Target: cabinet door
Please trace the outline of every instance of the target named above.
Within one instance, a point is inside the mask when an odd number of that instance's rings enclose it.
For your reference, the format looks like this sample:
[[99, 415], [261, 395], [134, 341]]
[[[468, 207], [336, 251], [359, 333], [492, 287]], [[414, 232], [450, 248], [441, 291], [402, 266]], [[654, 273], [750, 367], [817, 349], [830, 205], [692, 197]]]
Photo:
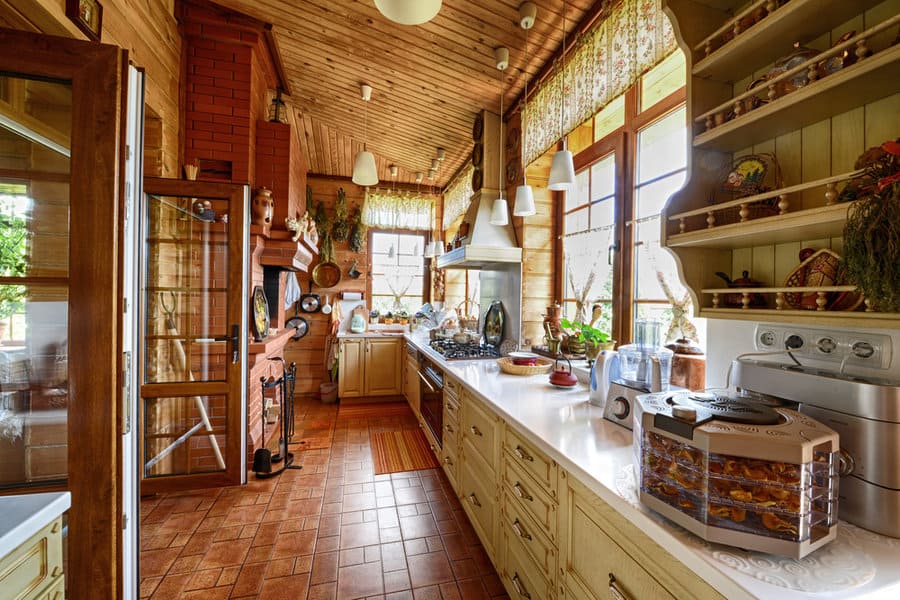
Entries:
[[363, 394], [364, 362], [363, 358], [365, 343], [363, 339], [350, 339], [340, 341], [339, 366], [338, 382], [339, 386], [338, 393], [341, 398], [357, 397]]
[[421, 400], [418, 373], [418, 364], [415, 360], [409, 359], [406, 361], [404, 382], [404, 392], [407, 400], [414, 413], [418, 416], [420, 413], [420, 406]]
[[365, 394], [374, 396], [381, 395], [398, 395], [402, 392], [400, 386], [401, 372], [401, 345], [398, 339], [376, 339], [366, 339], [365, 368]]

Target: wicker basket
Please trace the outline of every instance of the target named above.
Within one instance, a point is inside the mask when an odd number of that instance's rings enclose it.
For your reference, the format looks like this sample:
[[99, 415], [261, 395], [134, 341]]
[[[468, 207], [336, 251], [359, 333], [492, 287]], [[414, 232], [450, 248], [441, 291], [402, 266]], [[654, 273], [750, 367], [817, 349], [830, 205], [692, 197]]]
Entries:
[[467, 299], [459, 303], [456, 308], [456, 311], [458, 315], [460, 328], [464, 330], [477, 331], [478, 327], [478, 318], [466, 318], [474, 313], [472, 313], [469, 307], [474, 306], [476, 314], [479, 310], [479, 304], [472, 300]]
[[512, 359], [508, 357], [501, 357], [496, 360], [501, 370], [505, 373], [513, 375], [528, 376], [548, 373], [552, 368], [554, 364], [553, 360], [538, 357], [536, 365], [518, 365], [514, 364]]
[[[721, 173], [719, 187], [713, 193], [709, 203], [713, 206], [717, 204], [766, 192], [783, 187], [783, 182], [779, 164], [773, 154], [762, 153], [760, 154], [743, 156], [736, 159], [732, 165]], [[747, 208], [749, 213], [747, 219], [751, 220], [779, 214], [778, 197], [751, 203]], [[718, 209], [715, 214], [717, 225], [725, 225], [740, 222], [740, 206]]]

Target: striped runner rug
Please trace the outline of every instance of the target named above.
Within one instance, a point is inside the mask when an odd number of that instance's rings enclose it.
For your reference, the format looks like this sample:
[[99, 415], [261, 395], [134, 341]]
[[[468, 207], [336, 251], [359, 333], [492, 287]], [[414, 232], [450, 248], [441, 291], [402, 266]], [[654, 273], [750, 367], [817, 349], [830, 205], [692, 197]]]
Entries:
[[371, 403], [340, 405], [338, 411], [337, 419], [358, 419], [401, 416], [412, 416], [412, 411], [406, 402], [390, 402], [386, 403]]
[[372, 433], [370, 437], [375, 475], [407, 471], [438, 468], [438, 463], [426, 439], [419, 428], [377, 433]]

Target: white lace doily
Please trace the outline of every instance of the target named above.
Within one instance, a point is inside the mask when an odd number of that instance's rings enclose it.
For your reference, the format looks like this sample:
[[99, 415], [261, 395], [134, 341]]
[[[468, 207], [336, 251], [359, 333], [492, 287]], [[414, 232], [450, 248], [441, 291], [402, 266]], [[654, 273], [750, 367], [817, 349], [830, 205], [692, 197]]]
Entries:
[[[884, 537], [846, 523], [840, 523], [836, 540], [801, 559], [794, 559], [717, 544], [710, 543], [670, 522], [665, 521], [668, 528], [675, 529], [684, 542], [693, 547], [706, 559], [772, 585], [797, 591], [813, 593], [841, 592], [865, 585], [876, 576], [876, 568], [872, 557], [863, 550], [863, 542], [877, 541], [892, 547], [900, 548], [900, 540]], [[615, 480], [616, 492], [631, 505], [640, 506], [633, 467], [622, 467]], [[655, 518], [662, 516], [652, 513]]]

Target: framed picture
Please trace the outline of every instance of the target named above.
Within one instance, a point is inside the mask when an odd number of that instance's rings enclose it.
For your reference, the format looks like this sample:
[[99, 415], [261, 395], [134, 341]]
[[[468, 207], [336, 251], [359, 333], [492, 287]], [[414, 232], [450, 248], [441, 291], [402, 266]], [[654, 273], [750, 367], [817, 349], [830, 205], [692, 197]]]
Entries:
[[71, 20], [87, 35], [89, 39], [96, 41], [100, 41], [101, 36], [102, 18], [102, 7], [98, 0], [66, 0], [66, 15]]
[[267, 338], [270, 321], [268, 309], [268, 305], [263, 286], [255, 286], [252, 296], [251, 313], [254, 338], [256, 342], [260, 342]]

